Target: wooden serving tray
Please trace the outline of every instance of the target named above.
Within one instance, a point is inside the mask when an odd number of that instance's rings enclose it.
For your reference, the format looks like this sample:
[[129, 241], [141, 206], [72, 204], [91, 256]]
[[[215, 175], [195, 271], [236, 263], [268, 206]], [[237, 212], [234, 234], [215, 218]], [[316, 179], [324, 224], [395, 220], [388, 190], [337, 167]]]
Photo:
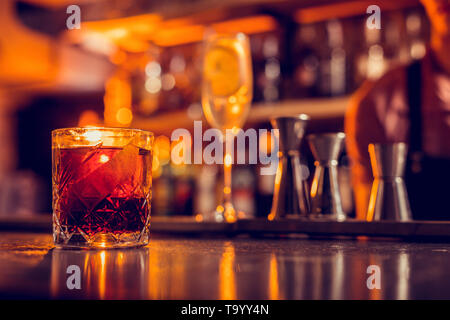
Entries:
[[[450, 240], [450, 221], [424, 221], [396, 222], [392, 221], [370, 222], [349, 219], [343, 222], [329, 221], [318, 221], [306, 219], [293, 219], [289, 218], [275, 221], [269, 221], [263, 218], [240, 220], [233, 223], [198, 222], [192, 217], [175, 216], [171, 217], [156, 217], [151, 218], [150, 231], [155, 234], [162, 234], [204, 236], [232, 236], [242, 234], [257, 236], [289, 234], [303, 234], [313, 236], [346, 236], [353, 237], [358, 236], [381, 237], [410, 238], [436, 238]], [[36, 215], [27, 217], [0, 217], [0, 231], [8, 231], [51, 232], [51, 215]]]

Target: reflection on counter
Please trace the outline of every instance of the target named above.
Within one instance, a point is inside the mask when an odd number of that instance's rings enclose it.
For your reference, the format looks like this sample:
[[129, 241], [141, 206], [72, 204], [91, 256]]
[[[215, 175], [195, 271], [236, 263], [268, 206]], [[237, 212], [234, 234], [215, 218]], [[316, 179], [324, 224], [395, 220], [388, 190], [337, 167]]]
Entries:
[[[434, 295], [450, 294], [449, 290], [443, 290], [447, 273], [442, 268], [448, 259], [442, 252], [449, 250], [440, 245], [426, 244], [417, 249], [414, 245], [387, 242], [294, 240], [194, 240], [154, 239], [148, 247], [124, 250], [70, 251], [53, 249], [39, 267], [41, 273], [47, 261], [50, 269], [49, 284], [50, 297], [69, 299], [268, 299], [395, 299], [421, 298], [424, 293], [423, 288], [441, 288]], [[81, 271], [81, 290], [69, 290], [67, 286], [67, 268], [71, 265], [79, 266]], [[381, 272], [380, 289], [369, 290], [366, 283], [370, 275], [366, 268], [371, 265], [379, 266]], [[423, 265], [432, 261], [436, 268], [431, 275]], [[4, 278], [0, 286], [0, 293], [4, 283]], [[423, 254], [427, 255], [428, 259], [423, 259]], [[0, 261], [10, 257], [0, 257]], [[414, 274], [419, 276], [415, 282]], [[424, 283], [425, 276], [429, 277]]]
[[[113, 299], [136, 299], [149, 295], [147, 290], [150, 276], [148, 258], [148, 248], [141, 248], [129, 250], [109, 250], [81, 251], [54, 249], [51, 253], [51, 278], [50, 282], [51, 294], [52, 298]], [[73, 265], [80, 267], [81, 273], [81, 290], [74, 289], [69, 290], [67, 284], [68, 278], [72, 273], [67, 272], [67, 268]]]

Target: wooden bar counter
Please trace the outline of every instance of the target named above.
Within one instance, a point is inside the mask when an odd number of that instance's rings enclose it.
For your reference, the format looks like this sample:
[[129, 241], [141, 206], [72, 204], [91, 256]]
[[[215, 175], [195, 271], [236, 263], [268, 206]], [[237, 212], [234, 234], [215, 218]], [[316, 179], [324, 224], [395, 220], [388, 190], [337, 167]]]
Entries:
[[[450, 244], [445, 237], [423, 239], [414, 237], [406, 239], [393, 238], [360, 236], [342, 235], [343, 225], [328, 235], [322, 232], [307, 236], [303, 234], [282, 232], [283, 222], [278, 225], [278, 232], [261, 236], [261, 221], [248, 226], [249, 222], [241, 222], [250, 232], [236, 232], [240, 225], [226, 226], [229, 230], [223, 233], [209, 225], [209, 233], [179, 232], [194, 228], [178, 222], [178, 232], [166, 232], [176, 229], [170, 220], [154, 219], [154, 231], [149, 245], [142, 248], [106, 250], [63, 250], [54, 248], [50, 230], [44, 230], [45, 222], [46, 217], [41, 220], [41, 230], [38, 221], [34, 224], [36, 232], [27, 231], [27, 225], [22, 223], [22, 231], [12, 221], [0, 223], [0, 298], [89, 299], [435, 299], [450, 299]], [[385, 228], [393, 235], [393, 227], [405, 234], [412, 230], [434, 227], [443, 236], [446, 226], [440, 227], [430, 222], [425, 228], [421, 223], [400, 228], [390, 225]], [[69, 289], [74, 266], [79, 267], [80, 289]], [[378, 268], [380, 289], [368, 288], [368, 279], [377, 272]], [[315, 228], [331, 230], [336, 227], [324, 225], [317, 227], [305, 224], [304, 228]], [[358, 227], [358, 222], [354, 222], [353, 229], [365, 230]]]

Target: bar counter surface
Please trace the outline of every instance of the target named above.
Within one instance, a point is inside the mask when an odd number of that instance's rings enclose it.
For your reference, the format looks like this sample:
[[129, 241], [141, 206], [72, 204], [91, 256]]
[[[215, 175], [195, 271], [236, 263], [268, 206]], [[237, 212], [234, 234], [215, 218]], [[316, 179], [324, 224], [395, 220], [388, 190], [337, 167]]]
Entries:
[[[247, 237], [225, 238], [205, 238], [153, 236], [149, 245], [141, 248], [105, 250], [63, 250], [54, 248], [51, 235], [40, 233], [14, 232], [0, 232], [0, 298], [7, 299], [19, 298], [82, 299], [431, 299], [450, 298], [450, 243], [423, 243], [364, 238], [346, 239], [276, 238], [257, 239]], [[380, 289], [368, 289], [368, 282], [375, 284], [373, 276], [379, 266]], [[75, 284], [73, 266], [79, 266], [80, 289], [68, 289]]]

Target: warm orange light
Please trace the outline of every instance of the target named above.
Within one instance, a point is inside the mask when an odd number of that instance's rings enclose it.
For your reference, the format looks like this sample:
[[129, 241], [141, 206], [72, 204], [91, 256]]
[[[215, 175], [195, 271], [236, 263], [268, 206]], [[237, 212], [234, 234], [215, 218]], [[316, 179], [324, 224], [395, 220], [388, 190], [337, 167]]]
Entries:
[[[173, 19], [165, 22], [161, 24], [161, 28], [156, 32], [152, 38], [155, 43], [159, 46], [173, 46], [202, 41], [205, 33], [205, 26], [201, 25], [194, 25], [190, 19]], [[277, 23], [275, 19], [267, 15], [260, 15], [249, 17], [230, 20], [213, 24], [211, 27], [218, 32], [223, 33], [233, 33], [242, 32], [246, 34], [250, 34], [261, 33], [275, 30], [277, 26]]]
[[[161, 250], [158, 250], [164, 248], [158, 243], [153, 243], [152, 247], [155, 251], [150, 254], [146, 254], [148, 262], [143, 264], [148, 266], [148, 270], [142, 269], [142, 274], [147, 275], [148, 273], [147, 290], [149, 298], [154, 300], [159, 299], [166, 299], [169, 297], [184, 297], [190, 288], [192, 276], [196, 278], [199, 274], [199, 271], [186, 270], [187, 263], [191, 257], [186, 252], [170, 257], [171, 261], [170, 267], [166, 267], [167, 259], [168, 256]], [[189, 284], [189, 288], [185, 286]]]
[[266, 131], [261, 134], [259, 138], [259, 147], [261, 151], [266, 153], [267, 154], [271, 153], [273, 141], [272, 139], [272, 135], [271, 133]]
[[351, 1], [351, 2], [332, 4], [309, 8], [300, 9], [294, 14], [295, 20], [299, 23], [312, 23], [340, 17], [346, 17], [356, 15], [361, 15], [365, 14], [369, 1]]
[[[192, 144], [192, 139], [186, 139], [183, 137], [181, 137], [177, 140], [175, 140], [171, 141], [170, 150], [170, 156], [172, 156], [172, 154], [180, 159], [184, 159], [185, 155], [185, 152], [188, 153], [190, 152], [188, 151]], [[180, 162], [182, 163], [177, 164], [177, 167], [183, 166], [185, 165], [185, 161]], [[172, 162], [172, 165], [175, 165], [175, 162]]]
[[366, 221], [370, 222], [373, 221], [375, 210], [374, 210], [376, 202], [376, 196], [379, 185], [379, 181], [378, 179], [374, 179], [373, 186], [371, 190], [369, 201], [367, 214], [366, 217]]
[[239, 114], [241, 109], [239, 105], [237, 104], [236, 104], [232, 106], [231, 111], [232, 114]]
[[[144, 14], [142, 15], [132, 16], [124, 18], [83, 22], [81, 30], [84, 29], [107, 33], [115, 30], [115, 31], [123, 29], [130, 33], [138, 33], [144, 35], [154, 30], [157, 26], [161, 19], [157, 14]], [[123, 34], [123, 31], [119, 31], [120, 34]]]
[[226, 154], [224, 158], [224, 164], [226, 167], [230, 167], [232, 164], [232, 158], [230, 154]]
[[83, 133], [83, 137], [88, 141], [91, 142], [95, 142], [100, 141], [102, 135], [100, 131], [94, 130], [90, 130]]
[[370, 239], [370, 237], [368, 236], [357, 236], [356, 239], [358, 242], [368, 242]]
[[116, 50], [110, 57], [110, 61], [115, 64], [119, 65], [125, 62], [127, 58], [127, 55], [124, 51], [120, 50]]
[[147, 41], [132, 37], [123, 37], [116, 41], [117, 44], [120, 48], [129, 52], [135, 53], [144, 52], [148, 50], [149, 50], [150, 46], [148, 42]]
[[158, 170], [160, 166], [159, 160], [157, 156], [154, 155], [152, 161], [152, 171], [154, 172]]
[[275, 254], [272, 253], [271, 255], [269, 273], [269, 299], [272, 300], [278, 300], [279, 298], [279, 286], [278, 271], [277, 260]]
[[235, 300], [237, 295], [236, 294], [235, 263], [235, 252], [233, 244], [230, 242], [226, 242], [225, 245], [224, 251], [221, 258], [219, 268], [219, 299], [224, 300]]
[[[378, 289], [371, 289], [373, 290], [368, 290], [369, 292], [369, 299], [372, 300], [381, 300], [382, 298], [382, 294], [381, 296], [382, 290]], [[379, 259], [375, 258], [373, 254], [369, 254], [369, 265], [378, 265], [379, 263]], [[399, 277], [400, 279], [402, 278], [400, 277]], [[401, 252], [400, 254], [402, 254]]]
[[231, 104], [235, 104], [237, 103], [237, 99], [236, 96], [232, 95], [228, 98], [228, 102]]
[[237, 221], [237, 218], [235, 210], [233, 207], [232, 207], [225, 209], [224, 215], [225, 221], [229, 223], [233, 223]]
[[[300, 9], [295, 12], [294, 17], [297, 23], [302, 24], [316, 23], [317, 22], [333, 19], [340, 19], [342, 18], [366, 14], [366, 10], [370, 5], [374, 4], [373, 1], [345, 1], [347, 2], [329, 4], [329, 5], [314, 6]], [[378, 1], [377, 5], [379, 5], [383, 11], [399, 9], [397, 8], [402, 7], [417, 6], [417, 1], [402, 0], [400, 1]]]
[[176, 18], [165, 21], [161, 23], [161, 27], [166, 29], [170, 29], [194, 24], [194, 20], [192, 18], [188, 18], [184, 17], [182, 18]]
[[107, 31], [106, 30], [104, 34], [108, 37], [114, 39], [119, 39], [127, 36], [128, 34], [128, 30], [122, 27], [118, 27], [120, 28], [115, 28]]
[[154, 150], [155, 154], [158, 158], [160, 164], [163, 165], [167, 164], [170, 160], [170, 157], [171, 143], [168, 137], [161, 135], [156, 138], [154, 145]]
[[311, 197], [315, 197], [317, 193], [318, 185], [318, 179], [314, 178], [311, 186]]
[[[130, 52], [145, 52], [149, 47], [149, 40], [153, 41], [156, 45], [164, 47], [199, 42], [203, 41], [206, 25], [194, 24], [193, 19], [179, 18], [162, 22], [160, 16], [155, 14], [147, 14], [138, 16], [117, 19], [98, 21], [91, 21], [82, 23], [81, 29], [67, 34], [73, 41], [80, 43], [84, 39], [103, 38], [103, 41], [89, 41], [95, 46], [99, 47], [97, 51], [102, 52], [108, 52], [113, 55], [111, 45], [116, 48]], [[219, 22], [211, 25], [212, 28], [221, 33], [231, 33], [242, 32], [246, 34], [250, 34], [261, 33], [275, 30], [277, 27], [277, 23], [275, 19], [267, 15], [259, 15], [255, 16], [236, 19]], [[100, 48], [103, 42], [107, 48]]]
[[128, 125], [131, 123], [133, 116], [131, 110], [127, 108], [121, 108], [117, 111], [116, 115], [116, 119], [120, 124], [124, 125]]
[[278, 163], [278, 167], [275, 177], [275, 187], [279, 186], [281, 182], [282, 170], [283, 170], [282, 163], [280, 162]]
[[178, 28], [166, 29], [160, 29], [155, 35], [153, 39], [156, 45], [165, 47], [166, 46], [173, 46], [190, 43], [202, 41], [205, 30], [205, 27], [201, 25], [192, 25], [188, 26], [183, 26]]
[[146, 80], [145, 85], [145, 89], [150, 93], [155, 94], [159, 92], [161, 90], [162, 86], [162, 82], [160, 78], [150, 78]]
[[246, 34], [250, 34], [261, 33], [275, 30], [277, 26], [277, 23], [275, 19], [267, 15], [257, 15], [259, 16], [254, 16], [236, 19], [226, 21], [213, 24], [212, 26], [216, 31], [221, 33], [242, 32]]
[[101, 163], [105, 163], [108, 162], [110, 158], [106, 155], [102, 154], [99, 159], [100, 164]]
[[149, 47], [148, 39], [154, 32], [157, 28], [161, 20], [160, 16], [156, 14], [145, 14], [143, 15], [135, 16], [117, 19], [83, 22], [80, 30], [77, 30], [68, 34], [73, 40], [80, 42], [94, 35], [98, 38], [101, 37], [105, 40], [126, 51], [131, 52], [145, 52]]
[[99, 257], [100, 257], [100, 261], [99, 280], [99, 295], [100, 299], [104, 299], [105, 298], [106, 286], [106, 253], [103, 249], [103, 251], [101, 251]]
[[240, 128], [235, 126], [231, 129], [231, 131], [233, 135], [237, 135], [239, 132]]
[[161, 254], [157, 249], [153, 254], [148, 254], [148, 275], [147, 288], [150, 299], [161, 299], [163, 295], [161, 294], [165, 292], [162, 286], [165, 278], [161, 276], [167, 276], [166, 273], [169, 268], [161, 268]]
[[[132, 99], [131, 87], [129, 82], [127, 78], [120, 74], [116, 74], [107, 81], [105, 86], [104, 107], [104, 120], [106, 126], [119, 126], [128, 124], [132, 121], [123, 123], [118, 121], [118, 117], [122, 115], [118, 115], [118, 111], [122, 108], [131, 109]], [[127, 111], [125, 111], [124, 117], [130, 117], [126, 115]]]
[[95, 111], [91, 110], [86, 110], [82, 112], [79, 118], [78, 125], [80, 127], [95, 126], [99, 126], [101, 121], [98, 115]]
[[159, 178], [162, 174], [162, 167], [158, 165], [155, 169], [155, 167], [152, 167], [152, 178], [155, 179]]
[[229, 187], [224, 187], [223, 193], [224, 192], [226, 194], [230, 194], [231, 192], [231, 188]]

